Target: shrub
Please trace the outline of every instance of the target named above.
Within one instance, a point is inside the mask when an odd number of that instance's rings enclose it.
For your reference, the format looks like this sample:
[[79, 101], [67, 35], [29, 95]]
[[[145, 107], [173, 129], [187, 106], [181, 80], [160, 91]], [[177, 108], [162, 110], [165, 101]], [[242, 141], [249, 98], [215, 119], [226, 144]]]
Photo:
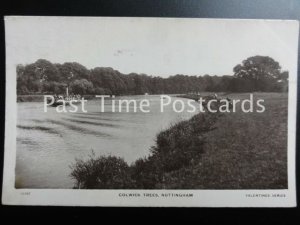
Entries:
[[157, 188], [157, 184], [161, 182], [163, 173], [162, 173], [160, 162], [157, 160], [153, 159], [153, 155], [149, 157], [144, 159], [140, 159], [136, 160], [132, 166], [132, 178], [135, 182], [136, 186], [136, 188], [141, 189], [153, 189]]
[[173, 126], [167, 130], [162, 132], [158, 134], [156, 142], [156, 146], [152, 148], [151, 153], [157, 158], [154, 160], [159, 161], [160, 166], [164, 173], [165, 172], [173, 171], [189, 165], [200, 157], [203, 152], [203, 145], [205, 142], [205, 138], [204, 134], [209, 131], [213, 129], [213, 126], [219, 114], [205, 114], [207, 115], [198, 114], [189, 120], [178, 123]]
[[126, 162], [122, 158], [111, 156], [106, 157], [102, 156], [95, 158], [94, 154], [92, 154], [87, 161], [76, 159], [76, 162], [69, 167], [72, 169], [71, 178], [77, 180], [74, 188], [97, 189], [114, 189], [131, 188], [133, 187], [133, 183], [130, 177], [130, 169]]

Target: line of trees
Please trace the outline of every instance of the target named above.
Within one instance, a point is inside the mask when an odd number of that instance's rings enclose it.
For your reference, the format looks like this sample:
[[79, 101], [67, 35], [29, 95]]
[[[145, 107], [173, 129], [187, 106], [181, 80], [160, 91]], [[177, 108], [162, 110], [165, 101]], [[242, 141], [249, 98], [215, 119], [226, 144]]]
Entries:
[[28, 94], [43, 94], [48, 93], [63, 94], [67, 85], [71, 93], [78, 94], [103, 94], [126, 95], [142, 94], [146, 93], [153, 94], [176, 94], [192, 92], [214, 91], [215, 92], [250, 92], [254, 91], [281, 92], [288, 90], [288, 71], [282, 71], [278, 62], [267, 56], [253, 56], [245, 60], [233, 68], [233, 75], [215, 76], [206, 75], [202, 76], [198, 76], [176, 75], [165, 78], [134, 73], [124, 74], [109, 67], [97, 67], [92, 69], [88, 69], [82, 65], [76, 62], [68, 62], [63, 64], [53, 63], [44, 59], [40, 59], [31, 64], [25, 65], [18, 64], [16, 69], [17, 75], [17, 94], [21, 95]]

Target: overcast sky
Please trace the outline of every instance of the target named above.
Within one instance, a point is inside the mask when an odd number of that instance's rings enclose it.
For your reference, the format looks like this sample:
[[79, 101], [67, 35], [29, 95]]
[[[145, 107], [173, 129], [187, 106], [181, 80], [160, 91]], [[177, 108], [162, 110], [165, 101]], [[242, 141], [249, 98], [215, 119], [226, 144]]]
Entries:
[[280, 63], [284, 70], [289, 70], [295, 61], [291, 62], [290, 57], [295, 57], [297, 46], [297, 23], [286, 21], [225, 20], [177, 19], [137, 18], [93, 18], [39, 17], [8, 17], [6, 21], [6, 40], [15, 62], [23, 64], [33, 63], [40, 58], [47, 59], [54, 63], [78, 62], [88, 68], [101, 67], [112, 67], [123, 73], [135, 72], [164, 77], [177, 74], [196, 75], [202, 75], [206, 74], [217, 75], [232, 74], [232, 68], [243, 60], [250, 56], [259, 55], [270, 56]]

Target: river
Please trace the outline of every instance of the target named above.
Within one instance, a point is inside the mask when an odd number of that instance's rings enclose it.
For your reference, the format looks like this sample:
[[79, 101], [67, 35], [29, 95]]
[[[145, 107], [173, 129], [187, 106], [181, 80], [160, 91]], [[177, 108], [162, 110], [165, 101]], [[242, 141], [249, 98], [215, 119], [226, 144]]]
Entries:
[[[58, 113], [54, 107], [48, 107], [47, 112], [43, 111], [44, 107], [43, 102], [27, 102], [17, 103], [18, 110], [17, 133], [16, 187], [21, 188], [73, 188], [73, 181], [69, 175], [71, 171], [70, 166], [76, 159], [87, 159], [94, 152], [96, 156], [103, 155], [109, 155], [122, 157], [129, 164], [141, 157], [147, 157], [150, 153], [149, 148], [154, 145], [156, 136], [159, 132], [170, 127], [170, 125], [182, 120], [188, 119], [195, 114], [185, 111], [178, 113], [174, 111], [171, 105], [165, 108], [164, 114], [160, 112], [160, 96], [150, 95], [146, 96], [137, 96], [115, 97], [116, 101], [119, 99], [133, 99], [138, 102], [144, 99], [148, 99], [150, 103], [150, 113], [144, 113], [139, 110], [136, 113], [131, 106], [130, 112], [126, 112], [124, 107], [121, 112], [111, 112], [112, 100], [105, 100], [105, 112], [101, 112], [101, 103], [100, 99], [89, 100], [85, 105], [86, 113], [80, 110], [75, 113]], [[181, 99], [182, 101], [187, 102], [187, 99]], [[172, 97], [173, 100], [177, 98]]]

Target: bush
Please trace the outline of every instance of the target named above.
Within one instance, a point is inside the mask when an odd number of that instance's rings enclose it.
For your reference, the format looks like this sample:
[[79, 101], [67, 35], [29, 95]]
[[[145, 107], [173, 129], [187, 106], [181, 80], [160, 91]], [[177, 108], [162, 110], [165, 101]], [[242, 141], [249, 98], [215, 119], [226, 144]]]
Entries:
[[126, 162], [122, 158], [111, 156], [106, 157], [102, 156], [96, 158], [93, 153], [87, 161], [76, 159], [76, 162], [69, 167], [72, 169], [71, 178], [75, 179], [76, 183], [74, 188], [95, 189], [116, 189], [131, 188], [134, 186], [132, 181], [130, 177], [130, 169]]
[[161, 182], [163, 173], [162, 172], [160, 163], [158, 160], [154, 160], [154, 159], [153, 155], [149, 157], [144, 159], [140, 159], [136, 160], [132, 166], [132, 179], [135, 180], [136, 188], [141, 189], [153, 189], [157, 188], [157, 184]]
[[156, 142], [156, 146], [152, 148], [151, 153], [156, 157], [156, 161], [158, 160], [164, 172], [168, 172], [180, 169], [181, 168], [190, 165], [200, 157], [204, 150], [203, 145], [205, 142], [205, 138], [204, 134], [214, 128], [213, 126], [217, 118], [221, 114], [209, 114], [209, 113], [205, 115], [199, 114], [191, 118], [190, 120], [181, 122], [176, 124], [167, 130], [162, 132], [158, 134]]

